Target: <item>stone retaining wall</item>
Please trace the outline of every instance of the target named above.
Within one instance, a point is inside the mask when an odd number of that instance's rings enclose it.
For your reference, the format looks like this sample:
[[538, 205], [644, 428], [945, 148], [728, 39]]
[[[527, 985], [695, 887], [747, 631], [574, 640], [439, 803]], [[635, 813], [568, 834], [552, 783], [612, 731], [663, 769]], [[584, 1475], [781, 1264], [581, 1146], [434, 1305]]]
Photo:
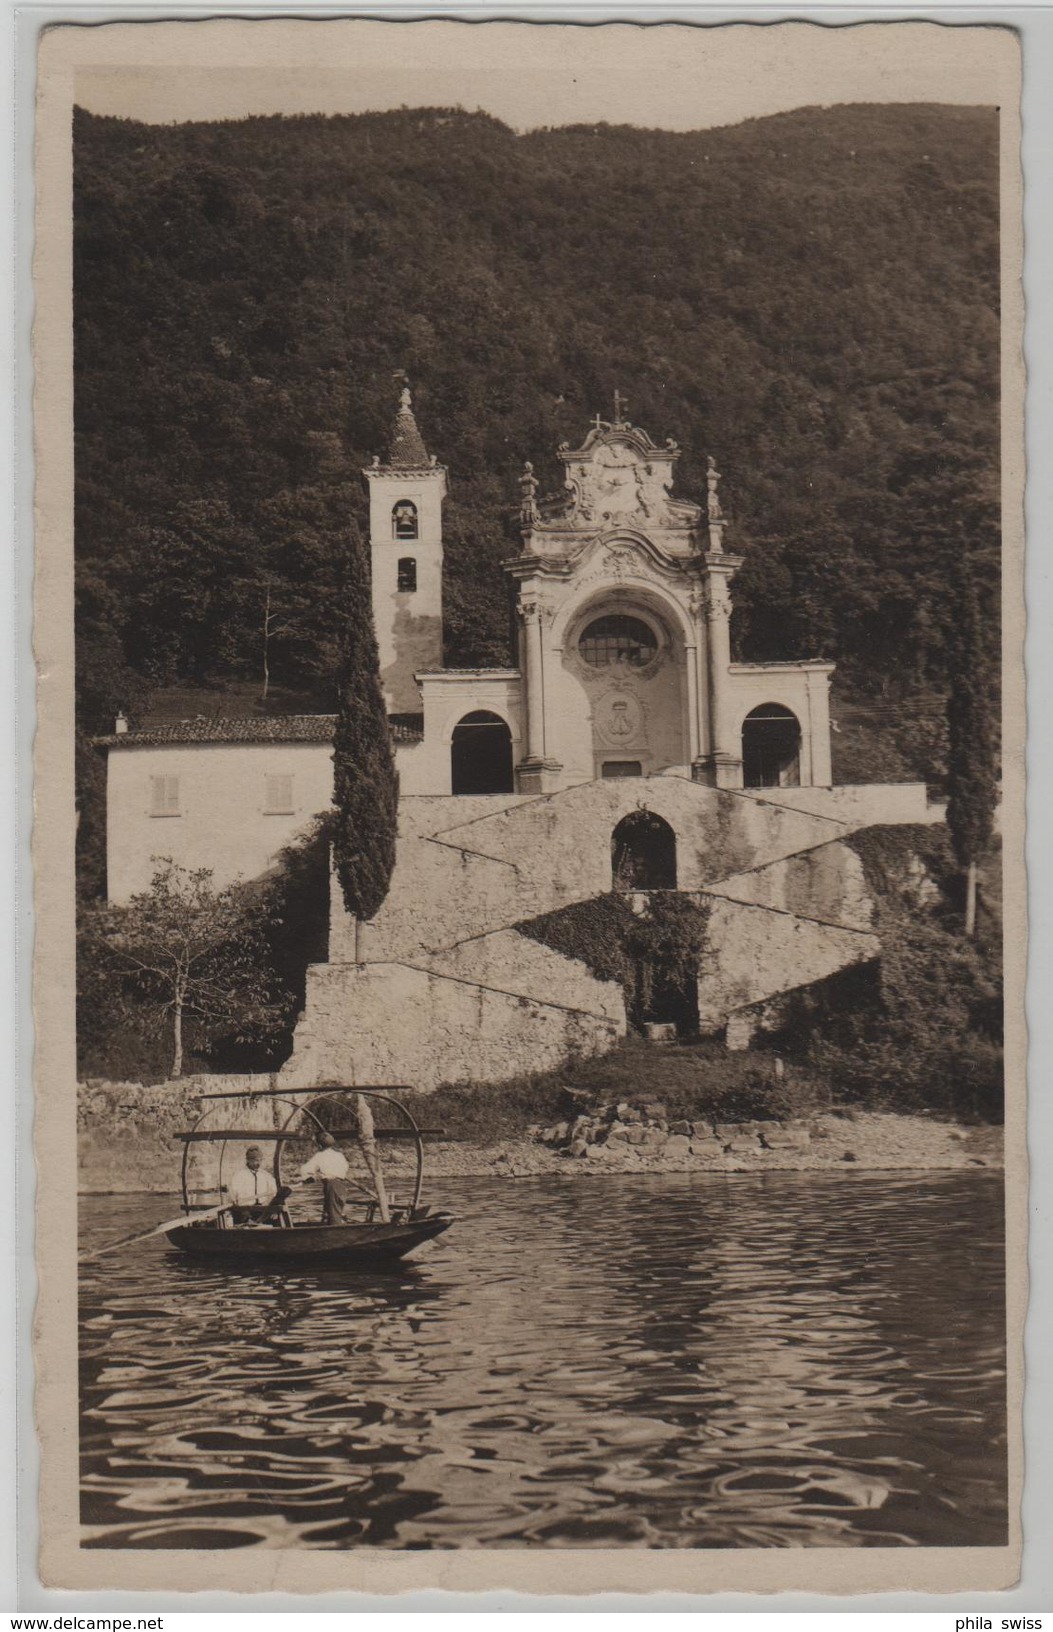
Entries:
[[[279, 1086], [304, 1086], [321, 1081], [409, 1084], [423, 1092], [449, 1082], [493, 1083], [560, 1067], [569, 1059], [607, 1052], [625, 1035], [624, 1005], [612, 1013], [609, 993], [606, 1012], [590, 1012], [573, 1004], [580, 991], [572, 980], [570, 1002], [562, 1004], [558, 984], [548, 1002], [409, 963], [371, 963], [363, 965], [312, 965], [308, 971], [307, 1003], [295, 1036], [293, 1055], [279, 1074]], [[582, 967], [560, 958], [571, 972]], [[590, 982], [599, 989], [608, 983]]]
[[[194, 1075], [161, 1084], [113, 1083], [92, 1079], [77, 1085], [78, 1188], [84, 1192], [177, 1191], [183, 1145], [174, 1135], [193, 1127], [201, 1112], [201, 1096], [222, 1093], [241, 1095], [264, 1092], [276, 1086], [276, 1078], [265, 1074]], [[232, 1128], [254, 1126], [260, 1111], [243, 1097], [222, 1102], [214, 1111], [214, 1123]], [[201, 1184], [209, 1183], [207, 1146], [194, 1153], [195, 1177]]]

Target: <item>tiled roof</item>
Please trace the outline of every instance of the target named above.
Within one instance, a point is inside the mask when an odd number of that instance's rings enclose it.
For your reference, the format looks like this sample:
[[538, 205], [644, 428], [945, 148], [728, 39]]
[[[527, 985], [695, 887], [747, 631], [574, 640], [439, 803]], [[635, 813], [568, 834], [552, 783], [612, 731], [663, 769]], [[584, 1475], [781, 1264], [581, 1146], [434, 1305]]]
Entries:
[[[96, 746], [110, 747], [157, 746], [188, 744], [311, 743], [330, 743], [333, 739], [336, 716], [331, 714], [271, 716], [229, 718], [200, 716], [195, 718], [123, 733], [100, 736], [93, 739]], [[390, 720], [389, 726], [393, 743], [413, 743], [422, 740], [422, 729], [399, 720]]]

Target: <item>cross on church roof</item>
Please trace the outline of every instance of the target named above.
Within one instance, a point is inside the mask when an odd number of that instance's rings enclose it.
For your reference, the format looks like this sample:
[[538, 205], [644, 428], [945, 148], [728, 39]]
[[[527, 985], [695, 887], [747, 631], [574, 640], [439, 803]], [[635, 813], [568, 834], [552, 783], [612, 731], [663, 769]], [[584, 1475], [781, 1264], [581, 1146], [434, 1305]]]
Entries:
[[615, 419], [615, 423], [622, 423], [624, 410], [628, 407], [628, 401], [621, 394], [618, 390], [615, 390], [614, 397]]

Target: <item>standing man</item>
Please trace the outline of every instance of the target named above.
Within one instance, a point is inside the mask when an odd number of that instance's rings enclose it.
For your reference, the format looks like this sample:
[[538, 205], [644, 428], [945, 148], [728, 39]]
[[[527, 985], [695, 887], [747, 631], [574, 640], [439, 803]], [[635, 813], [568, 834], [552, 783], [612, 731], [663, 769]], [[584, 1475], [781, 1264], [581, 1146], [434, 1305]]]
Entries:
[[320, 1130], [316, 1135], [319, 1150], [300, 1169], [297, 1182], [304, 1183], [318, 1178], [323, 1188], [323, 1207], [322, 1222], [326, 1224], [339, 1224], [345, 1222], [345, 1208], [350, 1199], [351, 1184], [348, 1180], [349, 1163], [330, 1134]]
[[268, 1217], [277, 1195], [276, 1183], [271, 1173], [262, 1167], [262, 1154], [259, 1146], [252, 1145], [246, 1150], [244, 1166], [235, 1171], [225, 1189], [232, 1205], [232, 1217], [235, 1224], [262, 1221]]

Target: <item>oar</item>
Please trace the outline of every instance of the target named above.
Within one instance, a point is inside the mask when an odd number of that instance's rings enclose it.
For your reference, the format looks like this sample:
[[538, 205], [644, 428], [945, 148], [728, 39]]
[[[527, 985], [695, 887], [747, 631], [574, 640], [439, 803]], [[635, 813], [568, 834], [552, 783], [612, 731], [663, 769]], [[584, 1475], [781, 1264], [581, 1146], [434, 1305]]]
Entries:
[[192, 1215], [182, 1214], [166, 1221], [145, 1232], [134, 1233], [78, 1256], [78, 1262], [89, 1262], [121, 1247], [141, 1242], [190, 1222], [198, 1223], [217, 1217], [230, 1208], [230, 1203], [218, 1205], [210, 1209]]

